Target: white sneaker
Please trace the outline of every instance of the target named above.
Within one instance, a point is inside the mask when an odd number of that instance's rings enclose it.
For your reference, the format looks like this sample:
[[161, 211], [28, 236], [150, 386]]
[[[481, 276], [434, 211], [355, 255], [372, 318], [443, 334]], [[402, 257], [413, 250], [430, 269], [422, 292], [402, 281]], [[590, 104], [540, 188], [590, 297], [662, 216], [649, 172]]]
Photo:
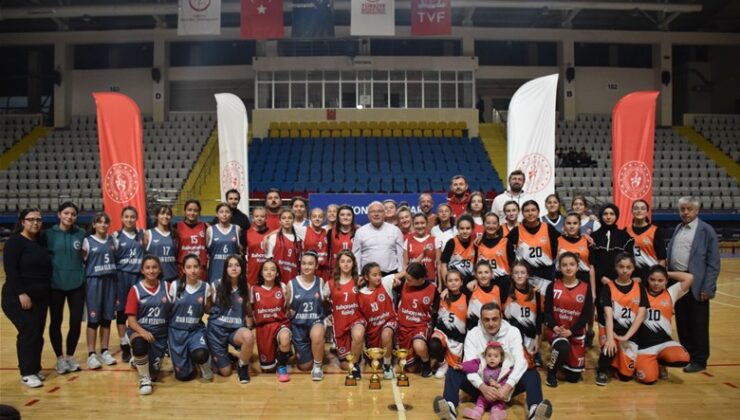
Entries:
[[434, 375], [435, 378], [440, 379], [444, 379], [448, 370], [449, 367], [447, 362], [445, 361], [440, 364], [437, 369]]
[[323, 380], [324, 375], [323, 370], [319, 367], [314, 367], [311, 372], [311, 377], [312, 381], [319, 381]]
[[104, 364], [109, 366], [117, 364], [117, 360], [112, 356], [110, 352], [106, 350], [106, 351], [101, 354], [101, 359]]
[[57, 359], [56, 364], [56, 372], [61, 375], [65, 374], [69, 372], [69, 366], [66, 360], [62, 358], [63, 359]]
[[91, 370], [93, 370], [100, 369], [102, 366], [101, 362], [98, 358], [96, 354], [92, 353], [94, 354], [90, 354], [87, 360], [87, 368]]
[[142, 377], [139, 381], [139, 389], [140, 395], [149, 395], [151, 394], [153, 389], [152, 387], [152, 383], [151, 378], [147, 377]]
[[80, 371], [81, 367], [78, 361], [72, 356], [68, 356], [67, 360], [66, 358], [66, 363], [68, 368], [68, 372], [73, 372]]
[[45, 381], [46, 377], [40, 370], [36, 375], [42, 382]]
[[210, 360], [209, 362], [199, 365], [203, 381], [212, 381], [214, 376], [213, 370], [211, 369], [210, 364]]
[[43, 383], [39, 377], [35, 375], [29, 375], [27, 376], [23, 376], [21, 382], [23, 384], [27, 386], [27, 387], [34, 388], [42, 387]]

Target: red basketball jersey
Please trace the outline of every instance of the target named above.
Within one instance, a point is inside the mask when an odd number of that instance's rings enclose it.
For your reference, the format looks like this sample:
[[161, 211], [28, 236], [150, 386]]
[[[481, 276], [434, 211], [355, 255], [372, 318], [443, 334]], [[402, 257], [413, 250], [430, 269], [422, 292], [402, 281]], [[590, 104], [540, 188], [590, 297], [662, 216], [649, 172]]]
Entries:
[[272, 213], [268, 210], [266, 213], [266, 227], [267, 225], [269, 231], [273, 231], [279, 229], [280, 227], [280, 220], [279, 213]]
[[263, 242], [265, 237], [269, 232], [269, 228], [261, 233], [255, 230], [254, 225], [247, 230], [247, 281], [250, 286], [254, 286], [257, 284], [258, 274], [262, 264], [266, 259], [266, 252], [265, 245]]
[[340, 252], [344, 250], [352, 251], [353, 241], [352, 232], [343, 233], [340, 230], [337, 236], [337, 231], [333, 230], [330, 233], [331, 237], [329, 241], [331, 250], [329, 266], [333, 269], [337, 257]]
[[255, 323], [258, 327], [269, 323], [278, 322], [283, 322], [287, 321], [287, 316], [285, 312], [285, 297], [281, 285], [276, 285], [269, 289], [263, 286], [256, 286], [251, 288], [252, 294], [252, 303]]
[[431, 235], [427, 235], [426, 237], [421, 239], [411, 235], [406, 240], [406, 246], [409, 261], [415, 260], [424, 265], [427, 270], [427, 279], [436, 279], [436, 254], [435, 243], [436, 239]]
[[404, 284], [402, 289], [400, 302], [398, 307], [399, 319], [399, 326], [404, 327], [422, 327], [431, 323], [432, 315], [432, 308], [435, 296], [436, 288], [431, 282], [427, 282], [425, 286], [421, 288], [413, 287], [409, 286], [408, 283]]
[[313, 227], [307, 227], [304, 242], [304, 251], [314, 251], [318, 256], [318, 270], [326, 270], [329, 266], [327, 232], [323, 228], [317, 233]]
[[[559, 278], [552, 285], [553, 317], [557, 325], [569, 329], [576, 323], [581, 316], [586, 305], [586, 299], [588, 299], [588, 284], [579, 280], [577, 285], [572, 288], [568, 288]], [[583, 330], [579, 331], [572, 331], [575, 336], [582, 335]]]
[[272, 255], [280, 270], [281, 279], [283, 283], [287, 283], [294, 278], [300, 273], [300, 263], [301, 243], [300, 239], [292, 241], [279, 231], [275, 239], [275, 244]]
[[349, 327], [362, 319], [359, 308], [358, 299], [358, 290], [353, 281], [342, 285], [337, 284], [334, 280], [328, 282], [330, 290], [330, 294], [332, 305], [332, 314], [335, 331], [340, 332], [346, 331]]
[[207, 223], [200, 222], [191, 227], [183, 221], [176, 223], [176, 230], [178, 238], [178, 242], [179, 248], [177, 256], [177, 260], [180, 272], [182, 275], [182, 269], [181, 264], [185, 256], [189, 254], [194, 254], [198, 256], [201, 264], [201, 279], [206, 280], [208, 273], [208, 255], [206, 247], [206, 235]]
[[394, 321], [396, 317], [396, 313], [391, 296], [387, 292], [382, 285], [373, 290], [365, 289], [356, 295], [360, 312], [368, 324], [368, 329], [381, 327], [390, 321]]

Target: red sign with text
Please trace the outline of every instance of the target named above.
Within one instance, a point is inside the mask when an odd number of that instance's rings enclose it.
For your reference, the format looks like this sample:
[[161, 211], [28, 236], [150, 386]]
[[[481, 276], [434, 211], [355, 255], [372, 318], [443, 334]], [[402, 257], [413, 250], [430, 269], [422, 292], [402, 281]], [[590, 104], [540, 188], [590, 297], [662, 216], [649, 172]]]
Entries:
[[452, 26], [451, 17], [451, 0], [411, 0], [411, 35], [450, 35]]

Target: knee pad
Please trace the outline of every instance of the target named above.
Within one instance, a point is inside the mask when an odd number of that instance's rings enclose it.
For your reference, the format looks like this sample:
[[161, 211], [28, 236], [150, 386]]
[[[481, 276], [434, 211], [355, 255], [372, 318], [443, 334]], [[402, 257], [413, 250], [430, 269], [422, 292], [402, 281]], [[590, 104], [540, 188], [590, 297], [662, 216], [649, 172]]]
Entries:
[[206, 349], [202, 348], [199, 348], [190, 353], [190, 357], [193, 363], [199, 364], [203, 364], [207, 362], [209, 357], [209, 353]]
[[105, 319], [100, 321], [100, 326], [103, 328], [110, 328], [112, 321], [110, 320], [105, 320]]
[[89, 322], [87, 324], [87, 328], [95, 330], [99, 327], [99, 323]]
[[558, 354], [567, 355], [570, 350], [570, 345], [568, 341], [569, 340], [559, 339], [559, 340], [555, 342], [552, 346], [553, 349], [558, 351], [560, 353]]
[[116, 321], [117, 325], [125, 325], [127, 320], [127, 317], [124, 311], [118, 311], [116, 315]]
[[132, 354], [137, 357], [140, 357], [148, 355], [149, 349], [149, 344], [144, 338], [140, 337], [135, 337], [131, 342], [131, 346]]
[[428, 343], [429, 353], [432, 358], [440, 362], [444, 359], [444, 348], [440, 340], [436, 338], [432, 338]]

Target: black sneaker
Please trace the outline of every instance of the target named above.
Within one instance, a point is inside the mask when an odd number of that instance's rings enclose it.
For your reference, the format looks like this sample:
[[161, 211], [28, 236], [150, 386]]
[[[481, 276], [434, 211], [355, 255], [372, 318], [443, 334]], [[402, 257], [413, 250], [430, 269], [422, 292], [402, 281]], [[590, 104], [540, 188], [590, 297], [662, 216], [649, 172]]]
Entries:
[[244, 366], [239, 366], [237, 370], [240, 383], [245, 384], [250, 382], [249, 367], [248, 365], [242, 365]]
[[128, 363], [131, 359], [132, 355], [131, 353], [131, 349], [130, 345], [121, 345], [122, 355], [122, 360], [124, 363]]
[[542, 359], [541, 354], [540, 352], [536, 352], [534, 356], [535, 366], [538, 367], [542, 367], [543, 363]]
[[554, 388], [558, 386], [558, 382], [556, 374], [556, 370], [552, 369], [549, 369], [547, 375], [545, 383], [548, 386]]
[[352, 371], [352, 375], [355, 379], [360, 380], [361, 378], [361, 369], [359, 365], [360, 364], [355, 364]]
[[608, 377], [607, 373], [601, 372], [597, 372], [595, 380], [596, 385], [601, 386], [606, 386], [608, 382]]
[[422, 361], [421, 368], [421, 376], [425, 378], [433, 376], [433, 372], [431, 367], [431, 363], [429, 362], [423, 363]]

